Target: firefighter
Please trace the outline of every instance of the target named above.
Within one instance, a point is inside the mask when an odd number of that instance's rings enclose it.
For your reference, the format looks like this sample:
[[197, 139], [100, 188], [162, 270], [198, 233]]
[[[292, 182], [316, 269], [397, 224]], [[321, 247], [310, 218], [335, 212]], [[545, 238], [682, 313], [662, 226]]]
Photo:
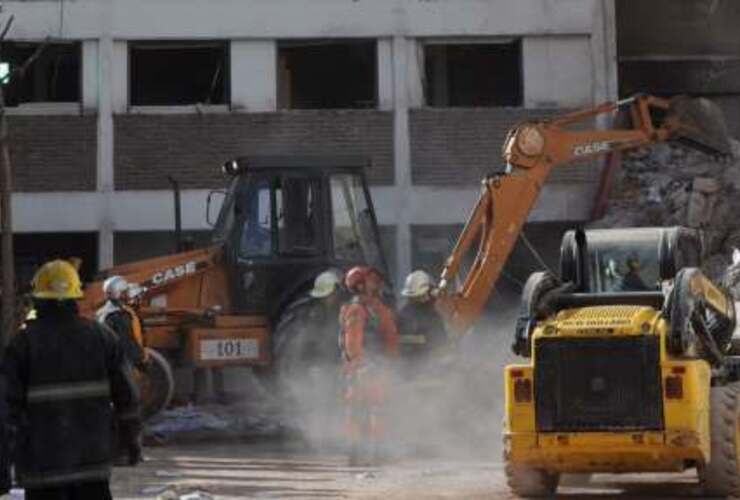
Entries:
[[103, 282], [103, 291], [107, 301], [96, 313], [98, 322], [107, 325], [118, 337], [121, 345], [131, 365], [141, 370], [145, 369], [146, 355], [143, 343], [143, 336], [141, 322], [136, 312], [128, 303], [131, 298], [129, 295], [130, 285], [122, 276], [111, 276]]
[[32, 295], [38, 318], [28, 322], [25, 329], [13, 338], [7, 348], [2, 368], [6, 381], [6, 400], [9, 411], [7, 430], [11, 433], [10, 441], [24, 444], [16, 447], [13, 459], [17, 480], [26, 490], [26, 500], [111, 499], [109, 483], [112, 454], [112, 430], [114, 415], [127, 446], [130, 466], [141, 460], [139, 404], [137, 389], [133, 381], [130, 365], [114, 333], [101, 324], [87, 320], [79, 316], [76, 300], [83, 297], [79, 275], [68, 262], [57, 260], [44, 264], [34, 276]]
[[0, 376], [0, 496], [8, 492], [11, 487], [10, 462], [10, 447], [6, 429], [7, 425], [7, 409], [5, 401], [4, 379]]
[[307, 324], [316, 331], [317, 335], [309, 335], [316, 343], [317, 354], [323, 361], [330, 362], [338, 358], [336, 339], [336, 333], [338, 329], [338, 321], [340, 305], [342, 299], [341, 280], [341, 274], [336, 270], [332, 269], [319, 274], [314, 281], [313, 287], [309, 293], [311, 300], [306, 314]]
[[408, 300], [399, 313], [399, 329], [401, 333], [402, 355], [414, 369], [418, 369], [428, 361], [432, 353], [447, 345], [448, 340], [443, 321], [435, 308], [433, 297], [434, 284], [430, 275], [421, 269], [408, 274], [401, 294]]
[[393, 312], [381, 299], [384, 281], [380, 272], [371, 267], [359, 266], [351, 269], [346, 275], [345, 282], [347, 288], [354, 297], [340, 309], [340, 344], [344, 361], [346, 418], [346, 428], [350, 442], [350, 465], [359, 465], [368, 460], [375, 462], [378, 458], [379, 449], [384, 433], [383, 411], [387, 398], [393, 360], [398, 357], [399, 336]]

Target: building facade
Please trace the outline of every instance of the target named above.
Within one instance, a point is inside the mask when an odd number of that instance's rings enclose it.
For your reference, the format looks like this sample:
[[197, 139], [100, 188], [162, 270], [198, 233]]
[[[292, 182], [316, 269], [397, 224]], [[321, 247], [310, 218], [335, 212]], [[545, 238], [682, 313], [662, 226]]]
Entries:
[[[1, 54], [5, 70], [20, 66], [45, 39], [49, 43], [24, 78], [12, 77], [6, 88], [16, 192], [13, 199], [17, 253], [22, 266], [59, 253], [85, 257], [86, 273], [121, 262], [172, 251], [173, 205], [168, 175], [183, 186], [183, 227], [202, 241], [207, 230], [205, 203], [209, 190], [223, 186], [219, 165], [235, 156], [255, 154], [360, 154], [373, 159], [369, 175], [383, 239], [396, 277], [420, 265], [440, 264], [473, 204], [483, 175], [500, 169], [500, 148], [506, 132], [514, 123], [612, 99], [617, 95], [615, 15], [613, 0], [31, 0], [3, 2], [2, 17], [15, 16]], [[533, 224], [570, 223], [588, 218], [599, 174], [596, 165], [565, 167], [554, 172], [529, 220]]]

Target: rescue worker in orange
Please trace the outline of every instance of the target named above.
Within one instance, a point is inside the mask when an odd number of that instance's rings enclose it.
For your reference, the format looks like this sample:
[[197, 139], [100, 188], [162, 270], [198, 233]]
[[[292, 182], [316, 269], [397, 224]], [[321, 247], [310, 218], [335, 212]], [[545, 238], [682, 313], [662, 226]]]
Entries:
[[346, 408], [345, 423], [350, 442], [350, 466], [377, 462], [384, 433], [383, 411], [388, 395], [392, 365], [399, 353], [399, 336], [394, 314], [381, 298], [385, 280], [379, 271], [371, 267], [357, 266], [348, 271], [345, 280], [346, 288], [353, 294], [353, 298], [340, 309], [340, 343], [344, 364], [344, 372], [346, 380], [345, 397]]

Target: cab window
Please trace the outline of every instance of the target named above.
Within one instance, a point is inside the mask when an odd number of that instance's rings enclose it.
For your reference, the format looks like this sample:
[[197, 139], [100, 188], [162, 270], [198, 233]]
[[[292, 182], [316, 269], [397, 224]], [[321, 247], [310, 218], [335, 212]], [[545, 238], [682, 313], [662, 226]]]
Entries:
[[634, 292], [655, 291], [660, 289], [660, 270], [657, 255], [657, 245], [653, 238], [647, 241], [626, 241], [617, 247], [612, 244], [608, 245], [600, 245], [598, 241], [589, 240], [590, 289], [594, 292]]
[[365, 194], [361, 178], [357, 175], [345, 174], [332, 175], [330, 183], [333, 221], [333, 234], [334, 254], [337, 259], [352, 262], [366, 262], [382, 269], [380, 249], [377, 247], [372, 216]]
[[275, 196], [278, 237], [278, 250], [281, 255], [311, 255], [318, 254], [321, 249], [320, 221], [321, 215], [321, 180], [302, 177], [283, 177], [276, 181], [275, 190]]
[[265, 178], [253, 184], [247, 189], [243, 200], [244, 206], [242, 224], [242, 232], [240, 242], [240, 255], [245, 257], [266, 256], [271, 255], [272, 239], [271, 194], [269, 181]]

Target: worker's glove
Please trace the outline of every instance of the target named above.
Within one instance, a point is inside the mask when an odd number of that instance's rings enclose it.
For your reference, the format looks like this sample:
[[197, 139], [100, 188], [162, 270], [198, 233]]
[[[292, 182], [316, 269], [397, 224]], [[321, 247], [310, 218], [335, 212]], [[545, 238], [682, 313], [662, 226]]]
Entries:
[[131, 439], [128, 443], [128, 448], [129, 466], [135, 466], [141, 462], [142, 462], [143, 458], [142, 443], [141, 434], [138, 434], [135, 438]]
[[120, 434], [121, 444], [128, 456], [128, 465], [134, 466], [142, 461], [142, 448], [141, 425], [137, 418], [136, 420], [128, 420], [120, 422]]

